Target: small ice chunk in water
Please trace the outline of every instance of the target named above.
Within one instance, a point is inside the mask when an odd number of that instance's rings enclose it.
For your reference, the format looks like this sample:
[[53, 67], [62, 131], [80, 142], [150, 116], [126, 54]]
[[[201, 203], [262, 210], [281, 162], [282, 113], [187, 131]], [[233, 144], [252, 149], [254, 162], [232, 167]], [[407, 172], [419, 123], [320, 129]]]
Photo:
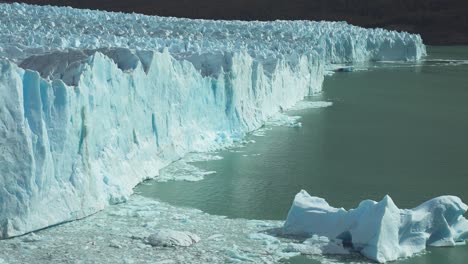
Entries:
[[42, 240], [42, 236], [41, 238], [40, 236], [35, 234], [36, 233], [31, 233], [27, 235], [22, 239], [22, 241], [27, 243], [40, 241]]
[[186, 247], [191, 246], [191, 245], [200, 241], [201, 240], [199, 236], [195, 234], [188, 232], [177, 231], [169, 229], [160, 229], [151, 235], [147, 238], [148, 244], [158, 247], [177, 247], [175, 246]]
[[294, 110], [294, 111], [307, 109], [324, 108], [332, 106], [333, 104], [332, 102], [324, 101], [298, 101], [294, 106], [287, 110]]
[[122, 249], [122, 245], [117, 242], [116, 240], [112, 240], [111, 242], [110, 240], [109, 247], [120, 249], [121, 247]]
[[266, 125], [272, 126], [276, 126], [295, 127], [300, 127], [302, 126], [301, 122], [297, 121], [302, 117], [298, 116], [290, 116], [283, 113], [277, 113], [269, 119], [266, 123]]

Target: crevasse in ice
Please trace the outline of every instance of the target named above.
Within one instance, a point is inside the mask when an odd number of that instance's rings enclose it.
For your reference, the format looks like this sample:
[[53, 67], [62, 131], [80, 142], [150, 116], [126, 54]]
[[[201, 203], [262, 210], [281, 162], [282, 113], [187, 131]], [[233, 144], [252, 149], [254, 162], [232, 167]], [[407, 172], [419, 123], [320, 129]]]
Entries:
[[416, 60], [426, 53], [420, 36], [377, 29], [364, 29], [341, 22], [278, 21], [272, 22], [234, 22], [168, 18], [53, 7], [42, 7], [18, 4], [0, 4], [0, 210], [0, 238], [11, 237], [59, 223], [85, 217], [111, 204], [126, 201], [135, 185], [145, 179], [157, 176], [161, 168], [190, 152], [207, 151], [226, 146], [243, 137], [246, 132], [259, 128], [270, 116], [282, 109], [288, 109], [305, 96], [320, 92], [324, 74], [324, 66], [330, 63], [355, 62], [373, 60]]

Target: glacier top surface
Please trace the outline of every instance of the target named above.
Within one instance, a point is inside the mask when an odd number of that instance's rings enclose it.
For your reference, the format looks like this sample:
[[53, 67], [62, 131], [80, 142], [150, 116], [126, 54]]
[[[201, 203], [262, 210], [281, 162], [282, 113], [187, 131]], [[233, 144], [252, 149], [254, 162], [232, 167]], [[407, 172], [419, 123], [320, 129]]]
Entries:
[[[319, 53], [323, 56], [332, 49], [348, 49], [348, 57], [356, 53], [371, 52], [374, 46], [380, 47], [383, 42], [391, 46], [396, 43], [403, 45], [410, 43], [422, 45], [421, 36], [380, 29], [365, 29], [350, 25], [345, 22], [282, 21], [266, 22], [221, 21], [174, 18], [75, 9], [64, 7], [38, 6], [19, 4], [0, 4], [0, 56], [19, 62], [30, 56], [71, 49], [94, 49], [114, 47], [153, 51], [168, 48], [171, 55], [177, 58], [186, 58], [196, 54], [220, 52], [234, 52], [245, 50], [253, 57], [263, 60], [268, 60], [279, 56], [293, 58], [299, 55]], [[354, 58], [343, 58], [349, 60]]]

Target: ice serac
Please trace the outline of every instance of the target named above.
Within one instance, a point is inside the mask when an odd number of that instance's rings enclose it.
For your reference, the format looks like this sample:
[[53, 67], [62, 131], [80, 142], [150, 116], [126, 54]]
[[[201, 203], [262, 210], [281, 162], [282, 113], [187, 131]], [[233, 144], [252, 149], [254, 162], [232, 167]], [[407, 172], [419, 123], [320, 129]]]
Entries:
[[333, 240], [339, 240], [343, 246], [360, 253], [366, 257], [382, 263], [395, 260], [400, 258], [409, 257], [426, 249], [426, 246], [453, 246], [465, 242], [468, 238], [468, 222], [463, 216], [468, 208], [458, 197], [450, 196], [442, 196], [428, 201], [413, 209], [400, 209], [395, 205], [390, 197], [386, 196], [379, 202], [368, 200], [361, 202], [357, 208], [348, 211], [342, 208], [333, 208], [322, 198], [311, 196], [304, 190], [296, 195], [283, 229], [285, 234], [290, 235], [308, 237], [316, 235], [326, 237]]
[[192, 20], [51, 7], [42, 7], [17, 4], [0, 4], [0, 210], [0, 238], [15, 236], [59, 223], [78, 219], [94, 213], [108, 205], [125, 201], [132, 192], [132, 188], [143, 180], [157, 176], [160, 169], [189, 153], [218, 149], [242, 138], [246, 133], [262, 126], [267, 119], [282, 109], [288, 109], [305, 96], [321, 92], [325, 64], [336, 62], [354, 62], [386, 59], [417, 60], [426, 52], [420, 36], [377, 29], [367, 30], [343, 23], [294, 21], [256, 22]]

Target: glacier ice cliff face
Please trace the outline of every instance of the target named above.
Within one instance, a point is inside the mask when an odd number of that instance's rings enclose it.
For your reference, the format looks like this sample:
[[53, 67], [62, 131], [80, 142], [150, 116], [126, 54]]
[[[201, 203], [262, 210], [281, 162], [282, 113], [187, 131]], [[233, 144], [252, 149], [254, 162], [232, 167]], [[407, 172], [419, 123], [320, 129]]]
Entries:
[[305, 237], [315, 235], [324, 236], [330, 239], [341, 241], [340, 245], [347, 246], [350, 250], [359, 252], [366, 257], [381, 263], [411, 256], [424, 250], [427, 246], [454, 246], [458, 243], [464, 243], [468, 238], [468, 221], [463, 216], [468, 208], [458, 197], [450, 196], [444, 196], [432, 199], [413, 209], [399, 209], [388, 195], [379, 202], [368, 200], [362, 201], [357, 208], [346, 211], [345, 209], [332, 207], [322, 198], [310, 196], [306, 191], [302, 191], [296, 195], [283, 229], [285, 234]]
[[417, 60], [426, 52], [419, 36], [376, 29], [368, 30], [337, 22], [278, 21], [274, 22], [233, 22], [151, 17], [134, 14], [123, 14], [65, 8], [41, 7], [16, 4], [0, 4], [0, 116], [0, 238], [11, 237], [59, 223], [85, 217], [111, 204], [125, 201], [135, 185], [145, 179], [157, 176], [160, 169], [190, 152], [207, 151], [226, 146], [243, 137], [245, 133], [258, 128], [270, 117], [281, 109], [288, 109], [305, 96], [320, 92], [326, 64], [337, 62], [353, 62], [373, 60]]
[[[1, 61], [3, 110], [0, 115], [4, 136], [1, 143], [3, 150], [1, 160], [2, 233], [4, 238], [67, 220], [83, 217], [103, 208], [106, 204], [124, 201], [131, 193], [133, 187], [144, 179], [156, 176], [160, 168], [192, 151], [208, 151], [241, 138], [245, 133], [261, 126], [271, 114], [277, 112], [279, 107], [287, 108], [311, 92], [319, 91], [322, 74], [319, 64], [304, 57], [295, 68], [280, 64], [270, 77], [264, 71], [261, 64], [257, 64], [247, 55], [239, 54], [227, 57], [232, 61], [228, 68], [216, 77], [205, 77], [189, 62], [176, 60], [167, 52], [153, 54], [152, 63], [147, 74], [141, 63], [131, 72], [122, 72], [112, 60], [100, 53], [93, 55], [83, 67], [76, 87], [67, 86], [62, 80], [47, 81], [41, 78], [38, 72], [21, 69], [9, 62]], [[288, 90], [289, 85], [298, 88]]]

